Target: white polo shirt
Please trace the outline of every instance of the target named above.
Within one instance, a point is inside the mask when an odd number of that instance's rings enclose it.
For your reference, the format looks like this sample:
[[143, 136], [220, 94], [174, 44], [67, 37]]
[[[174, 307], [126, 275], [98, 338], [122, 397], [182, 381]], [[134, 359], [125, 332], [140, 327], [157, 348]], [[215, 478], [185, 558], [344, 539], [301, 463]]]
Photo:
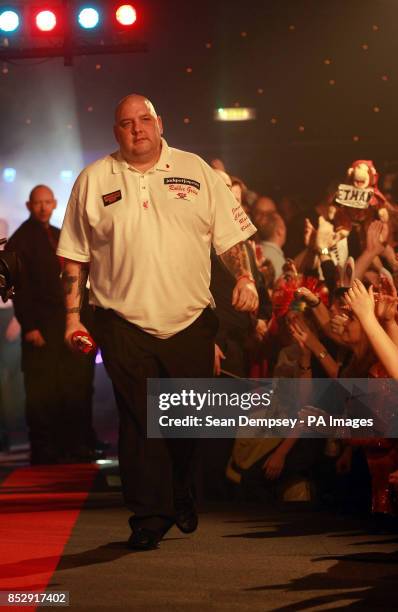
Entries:
[[210, 275], [210, 244], [220, 254], [254, 234], [256, 230], [223, 181], [202, 159], [194, 154], [170, 148], [163, 138], [161, 156], [154, 167], [143, 173], [130, 166], [117, 152], [97, 161], [85, 168], [76, 180], [66, 211], [57, 252], [62, 257], [81, 262], [90, 262], [90, 303], [110, 309], [147, 332], [161, 338], [167, 338], [189, 326], [213, 300], [209, 291]]

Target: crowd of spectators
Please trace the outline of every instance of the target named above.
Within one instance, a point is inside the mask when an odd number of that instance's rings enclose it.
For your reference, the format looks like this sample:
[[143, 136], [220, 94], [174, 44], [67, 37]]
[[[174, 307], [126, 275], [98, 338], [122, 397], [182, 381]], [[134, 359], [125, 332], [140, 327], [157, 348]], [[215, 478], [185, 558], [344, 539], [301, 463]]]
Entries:
[[[398, 205], [391, 196], [387, 198], [383, 215], [373, 211], [354, 219], [348, 235], [335, 230], [337, 181], [330, 184], [319, 202], [307, 208], [298, 197], [282, 196], [276, 201], [267, 195], [254, 195], [239, 178], [229, 177], [218, 161], [217, 170], [229, 186], [240, 185], [235, 195], [249, 214], [258, 231], [248, 247], [252, 254], [252, 271], [260, 297], [260, 308], [256, 316], [231, 313], [227, 292], [233, 287], [218, 282], [219, 272], [212, 281], [220, 326], [215, 347], [215, 375], [260, 378], [333, 379], [336, 389], [314, 414], [339, 414], [351, 410], [339, 398], [339, 379], [380, 379], [376, 401], [391, 417], [394, 413], [393, 381], [398, 377], [397, 283], [398, 279]], [[396, 495], [398, 484], [398, 439], [384, 437], [382, 424], [371, 437], [360, 438], [334, 431], [325, 439], [304, 437], [235, 440], [227, 468], [227, 477], [239, 485], [240, 494], [249, 499], [269, 499], [282, 484], [294, 481], [311, 483], [309, 495], [328, 505], [348, 510], [371, 511], [374, 517], [393, 517], [398, 510]], [[304, 408], [301, 417], [312, 412]]]

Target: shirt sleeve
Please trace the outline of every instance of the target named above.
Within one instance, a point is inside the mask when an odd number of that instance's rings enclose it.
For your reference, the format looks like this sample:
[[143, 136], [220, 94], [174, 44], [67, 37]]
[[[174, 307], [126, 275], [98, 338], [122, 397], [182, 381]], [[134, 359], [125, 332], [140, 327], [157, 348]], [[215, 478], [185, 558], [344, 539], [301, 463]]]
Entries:
[[72, 260], [85, 263], [90, 261], [90, 236], [91, 232], [87, 217], [86, 207], [87, 189], [86, 180], [82, 174], [77, 180], [74, 186], [67, 206], [57, 250], [57, 255]]
[[236, 244], [249, 238], [257, 231], [240, 204], [236, 200], [232, 193], [222, 179], [216, 176], [215, 181], [211, 189], [211, 197], [213, 210], [212, 219], [212, 242], [218, 256], [225, 252]]

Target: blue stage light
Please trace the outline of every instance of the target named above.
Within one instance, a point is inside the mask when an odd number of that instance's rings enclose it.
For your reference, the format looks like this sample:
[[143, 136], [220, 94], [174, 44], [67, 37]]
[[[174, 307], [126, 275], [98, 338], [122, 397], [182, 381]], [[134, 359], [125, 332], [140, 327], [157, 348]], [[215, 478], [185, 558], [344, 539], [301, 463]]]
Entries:
[[19, 28], [20, 22], [20, 17], [16, 11], [7, 9], [0, 12], [0, 32], [10, 33], [14, 32]]
[[9, 168], [4, 168], [3, 173], [3, 178], [4, 182], [9, 183], [11, 183], [15, 181], [16, 175], [16, 170], [15, 168], [7, 167]]
[[73, 171], [71, 170], [62, 170], [60, 173], [60, 179], [65, 182], [69, 182], [69, 181], [73, 180]]
[[93, 29], [98, 25], [100, 17], [99, 12], [95, 8], [91, 7], [85, 7], [79, 12], [78, 17], [78, 21], [80, 26], [85, 29]]

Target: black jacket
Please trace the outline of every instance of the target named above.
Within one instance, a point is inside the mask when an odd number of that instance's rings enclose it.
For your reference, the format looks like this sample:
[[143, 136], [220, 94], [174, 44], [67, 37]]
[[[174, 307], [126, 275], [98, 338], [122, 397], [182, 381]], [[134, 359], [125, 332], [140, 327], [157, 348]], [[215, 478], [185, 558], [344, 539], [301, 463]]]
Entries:
[[30, 218], [19, 227], [6, 244], [6, 251], [16, 251], [21, 261], [21, 272], [15, 296], [13, 300], [16, 317], [21, 325], [23, 334], [34, 329], [42, 329], [49, 319], [62, 316], [64, 311], [62, 283], [60, 278], [61, 270], [60, 261], [55, 252], [61, 230], [51, 225], [47, 230], [40, 222]]

